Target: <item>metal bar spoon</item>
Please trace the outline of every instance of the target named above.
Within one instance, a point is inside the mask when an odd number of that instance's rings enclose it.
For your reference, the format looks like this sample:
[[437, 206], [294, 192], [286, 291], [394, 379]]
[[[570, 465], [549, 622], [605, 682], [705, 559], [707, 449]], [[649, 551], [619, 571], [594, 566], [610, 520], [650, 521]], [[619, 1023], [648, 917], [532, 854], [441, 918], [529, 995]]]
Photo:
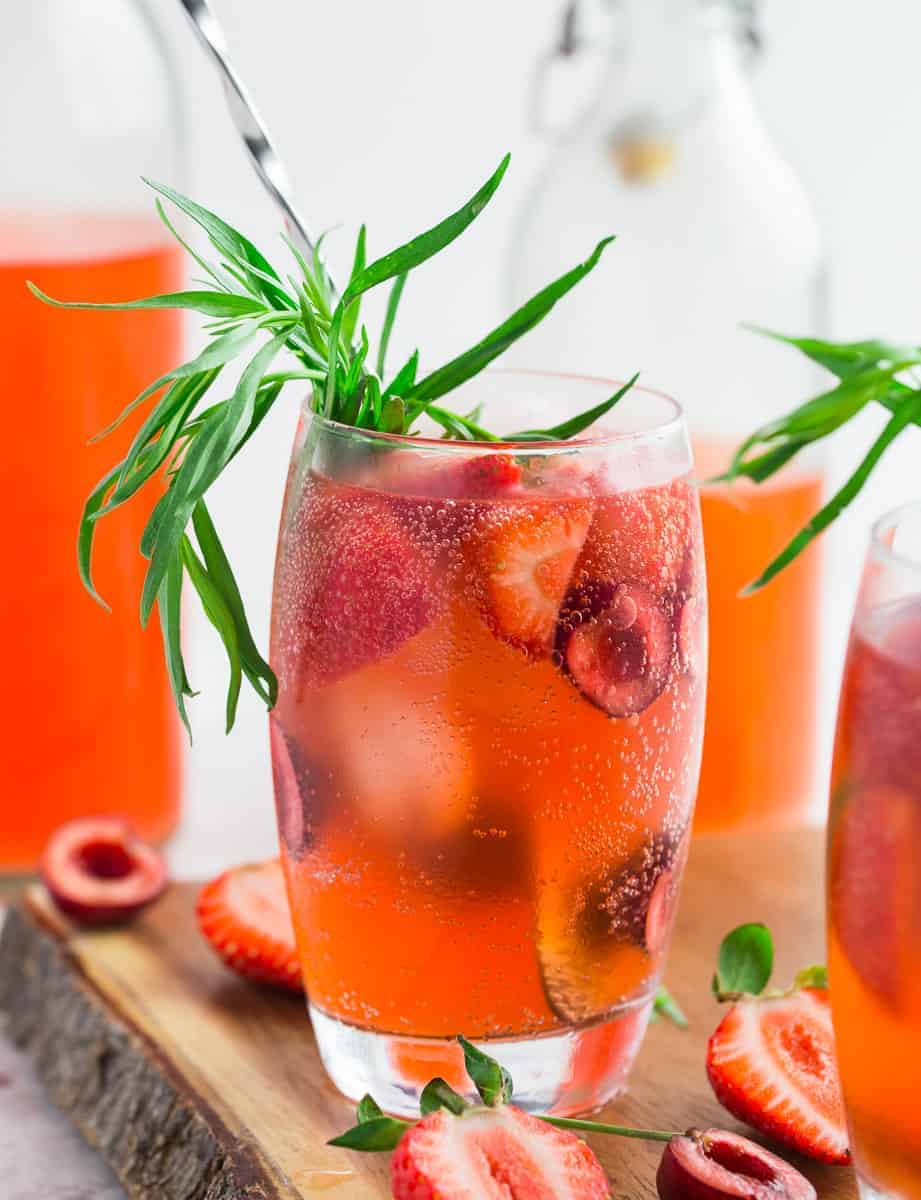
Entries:
[[[300, 251], [308, 257], [314, 253], [316, 240], [296, 209], [289, 175], [276, 150], [267, 130], [238, 74], [229, 59], [225, 34], [208, 0], [179, 0], [190, 20], [200, 41], [218, 66], [231, 116], [260, 180], [276, 205], [281, 209], [288, 235]], [[330, 286], [336, 290], [330, 277]]]

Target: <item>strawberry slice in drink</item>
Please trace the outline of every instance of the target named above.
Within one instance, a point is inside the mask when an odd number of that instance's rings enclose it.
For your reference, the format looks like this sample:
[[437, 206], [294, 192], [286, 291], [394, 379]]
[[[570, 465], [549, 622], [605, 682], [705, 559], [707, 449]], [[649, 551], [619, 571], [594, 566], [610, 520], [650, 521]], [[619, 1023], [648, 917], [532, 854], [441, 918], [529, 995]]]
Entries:
[[914, 1004], [912, 981], [916, 965], [910, 950], [921, 931], [921, 879], [916, 861], [921, 843], [921, 803], [903, 790], [881, 784], [844, 795], [843, 804], [833, 823], [829, 859], [829, 894], [834, 930], [850, 962], [865, 984], [890, 1005]]
[[[281, 651], [281, 674], [297, 674], [297, 685], [315, 687], [342, 677], [391, 654], [428, 625], [444, 605], [444, 585], [433, 550], [413, 540], [384, 496], [313, 477], [304, 486], [302, 502], [290, 528], [284, 531], [285, 551], [278, 557], [285, 575], [276, 589], [280, 599], [276, 624]], [[301, 646], [298, 662], [292, 667], [286, 660], [285, 646]]]
[[325, 795], [329, 772], [321, 772], [317, 763], [309, 759], [296, 740], [286, 733], [277, 715], [272, 714], [269, 719], [272, 769], [279, 833], [287, 853], [294, 859], [300, 859], [306, 850], [314, 843], [319, 823], [330, 809]]
[[809, 1156], [830, 1163], [847, 1163], [850, 1157], [827, 990], [804, 989], [776, 999], [742, 999], [730, 1008], [709, 1041], [706, 1062], [708, 1078], [718, 1099], [734, 1116], [787, 1146]]
[[472, 552], [476, 588], [484, 618], [495, 635], [537, 656], [544, 656], [550, 651], [558, 615], [591, 522], [593, 505], [587, 501], [543, 501], [535, 500], [499, 505], [493, 510], [483, 508]]
[[699, 535], [693, 487], [687, 479], [681, 478], [664, 485], [621, 492], [599, 498], [576, 579], [619, 580], [630, 579], [641, 583], [657, 596], [674, 595], [686, 581], [687, 563], [702, 557], [694, 542]]
[[513, 1107], [503, 1106], [491, 1109], [477, 1108], [458, 1117], [443, 1109], [430, 1114], [404, 1135], [391, 1159], [392, 1196], [398, 1200], [528, 1200], [609, 1200], [610, 1188], [601, 1165], [589, 1147], [572, 1133], [557, 1129]]

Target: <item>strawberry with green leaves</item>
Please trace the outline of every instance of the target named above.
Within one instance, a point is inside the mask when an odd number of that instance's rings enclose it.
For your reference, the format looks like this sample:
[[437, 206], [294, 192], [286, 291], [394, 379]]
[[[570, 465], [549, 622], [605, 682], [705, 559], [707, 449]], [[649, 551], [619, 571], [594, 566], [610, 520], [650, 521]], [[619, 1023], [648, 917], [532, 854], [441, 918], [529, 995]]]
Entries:
[[365, 1096], [357, 1108], [358, 1123], [329, 1144], [363, 1152], [392, 1151], [391, 1178], [393, 1200], [608, 1200], [612, 1192], [604, 1171], [590, 1147], [571, 1131], [613, 1135], [666, 1143], [656, 1182], [662, 1200], [817, 1200], [813, 1186], [789, 1164], [741, 1136], [714, 1129], [681, 1134], [625, 1127], [584, 1120], [529, 1114], [512, 1105], [513, 1082], [505, 1068], [461, 1036], [466, 1069], [482, 1103], [472, 1105], [441, 1078], [431, 1080], [420, 1096], [421, 1121], [411, 1122], [387, 1116], [370, 1096]]
[[718, 1000], [732, 1005], [709, 1040], [706, 1063], [708, 1078], [718, 1099], [734, 1116], [782, 1144], [821, 1161], [840, 1164], [850, 1162], [841, 1088], [837, 1069], [825, 967], [814, 966], [799, 972], [789, 990], [766, 990], [773, 970], [774, 949], [770, 931], [761, 923], [736, 927], [723, 941], [712, 989]]

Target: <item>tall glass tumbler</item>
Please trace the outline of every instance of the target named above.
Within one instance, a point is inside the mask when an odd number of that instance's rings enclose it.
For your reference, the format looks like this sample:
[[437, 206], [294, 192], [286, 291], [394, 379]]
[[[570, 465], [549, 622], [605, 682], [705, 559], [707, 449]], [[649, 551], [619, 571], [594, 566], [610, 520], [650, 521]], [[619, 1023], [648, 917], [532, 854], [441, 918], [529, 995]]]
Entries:
[[[616, 406], [603, 427], [568, 441], [477, 443], [391, 436], [334, 425], [305, 409], [295, 443], [279, 540], [271, 657], [281, 685], [271, 731], [281, 842], [295, 927], [318, 1045], [333, 1081], [352, 1098], [370, 1091], [391, 1111], [414, 1112], [420, 1087], [436, 1073], [464, 1086], [455, 1034], [483, 1041], [513, 1071], [522, 1104], [563, 1112], [595, 1107], [621, 1088], [641, 1040], [664, 959], [686, 852], [699, 766], [705, 692], [705, 590], [698, 501], [681, 409], [665, 396], [635, 390]], [[496, 370], [469, 385], [469, 407], [480, 405], [491, 428], [552, 427], [610, 395], [617, 385], [599, 380]]]

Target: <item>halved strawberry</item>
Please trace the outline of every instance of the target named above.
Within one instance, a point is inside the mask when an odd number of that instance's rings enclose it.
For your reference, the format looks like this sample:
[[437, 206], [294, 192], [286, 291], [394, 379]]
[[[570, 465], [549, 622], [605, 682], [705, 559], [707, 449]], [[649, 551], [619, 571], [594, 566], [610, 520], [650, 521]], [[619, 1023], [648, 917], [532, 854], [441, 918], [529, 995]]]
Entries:
[[550, 650], [558, 614], [591, 522], [592, 506], [588, 501], [559, 502], [502, 506], [501, 512], [487, 514], [481, 536], [476, 541], [474, 568], [484, 614], [489, 625], [498, 636], [536, 655], [546, 655]]
[[224, 962], [233, 970], [249, 979], [282, 987], [292, 991], [302, 991], [302, 981], [282, 869], [279, 860], [269, 861], [232, 868], [202, 888], [197, 904], [196, 914], [201, 931]]
[[404, 1135], [393, 1155], [391, 1165], [392, 1193], [394, 1200], [608, 1200], [610, 1189], [604, 1171], [591, 1149], [573, 1134], [555, 1128], [509, 1105], [491, 1109], [473, 1109], [458, 1118], [443, 1108], [431, 1114]]
[[734, 1116], [787, 1146], [824, 1162], [844, 1164], [850, 1161], [841, 1089], [837, 1069], [828, 994], [825, 990], [804, 989], [776, 999], [743, 999], [731, 1007], [708, 1042], [706, 1065], [709, 1079], [717, 1098]]
[[592, 526], [578, 570], [577, 582], [587, 579], [612, 580], [631, 579], [642, 583], [654, 593], [661, 596], [672, 593], [684, 580], [688, 562], [695, 563], [702, 553], [697, 543], [700, 535], [695, 492], [688, 479], [679, 478], [667, 484], [603, 496], [598, 500]]
[[276, 622], [282, 647], [281, 675], [289, 674], [284, 658], [286, 644], [300, 647], [299, 682], [313, 686], [332, 681], [392, 653], [428, 625], [442, 606], [444, 590], [434, 548], [415, 543], [384, 497], [367, 490], [338, 485], [312, 478], [306, 483], [300, 510], [284, 536]]

